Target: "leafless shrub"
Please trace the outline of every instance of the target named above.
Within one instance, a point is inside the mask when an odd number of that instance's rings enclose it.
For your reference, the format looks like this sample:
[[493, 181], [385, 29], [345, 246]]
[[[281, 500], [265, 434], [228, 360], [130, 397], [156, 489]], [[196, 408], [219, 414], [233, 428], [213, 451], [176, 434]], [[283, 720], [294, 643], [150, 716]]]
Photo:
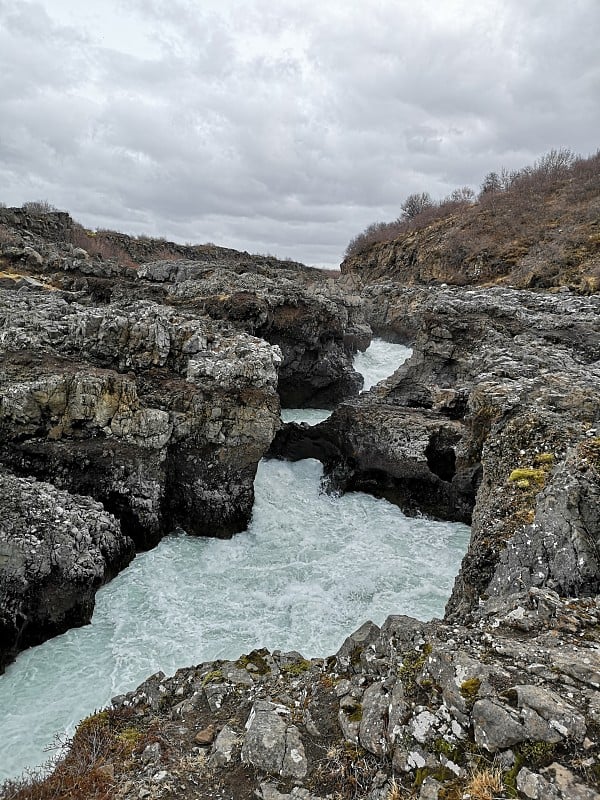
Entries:
[[436, 221], [444, 218], [471, 205], [471, 201], [449, 197], [443, 201], [425, 206], [419, 213], [412, 217], [401, 217], [389, 223], [381, 222], [373, 223], [351, 240], [346, 250], [345, 257], [357, 256], [368, 251], [373, 244], [380, 242], [389, 242], [404, 234], [422, 229]]
[[4, 245], [9, 246], [19, 245], [19, 238], [17, 234], [9, 226], [4, 224], [0, 224], [0, 246]]
[[564, 148], [562, 149], [553, 149], [539, 158], [533, 165], [523, 167], [519, 170], [509, 170], [503, 167], [499, 173], [491, 172], [486, 175], [482, 183], [479, 198], [484, 199], [486, 195], [494, 194], [500, 192], [513, 192], [517, 193], [546, 191], [550, 183], [566, 176], [577, 160], [576, 156], [571, 150]]
[[468, 186], [464, 186], [454, 190], [446, 200], [446, 202], [463, 203], [471, 204], [475, 201], [476, 197], [474, 190]]
[[57, 211], [58, 209], [47, 200], [37, 200], [33, 201], [28, 201], [22, 204], [22, 209], [33, 215], [43, 215], [52, 213]]
[[71, 237], [72, 244], [85, 250], [91, 255], [104, 259], [116, 259], [118, 263], [131, 268], [137, 267], [137, 265], [126, 250], [110, 237], [114, 236], [120, 236], [116, 232], [103, 229], [99, 229], [95, 231], [88, 230], [76, 223], [72, 228]]
[[364, 231], [353, 238], [348, 245], [344, 256], [348, 257], [360, 255], [369, 250], [372, 245], [378, 242], [391, 241], [402, 233], [406, 231], [406, 224], [397, 220], [391, 223], [379, 222], [373, 223], [367, 227]]
[[139, 730], [128, 709], [111, 709], [93, 714], [81, 722], [73, 738], [65, 741], [57, 740], [57, 746], [63, 753], [54, 764], [49, 765], [50, 773], [44, 770], [28, 774], [19, 779], [6, 781], [0, 788], [0, 795], [3, 800], [108, 800], [115, 795], [106, 765], [112, 764], [113, 769], [126, 762], [134, 751], [138, 752], [157, 738], [154, 734]]

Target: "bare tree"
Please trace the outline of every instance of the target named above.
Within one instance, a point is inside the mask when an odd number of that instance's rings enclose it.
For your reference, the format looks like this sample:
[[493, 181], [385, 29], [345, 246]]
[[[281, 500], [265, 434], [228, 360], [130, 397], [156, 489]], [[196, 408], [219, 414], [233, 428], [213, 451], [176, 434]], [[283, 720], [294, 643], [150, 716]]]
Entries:
[[403, 215], [405, 219], [413, 219], [427, 209], [432, 208], [434, 204], [428, 192], [424, 192], [422, 193], [414, 193], [408, 196], [401, 207]]
[[534, 164], [533, 170], [537, 172], [548, 175], [556, 175], [564, 172], [572, 166], [576, 158], [574, 153], [570, 149], [564, 148], [559, 149], [552, 149], [547, 153], [540, 157]]
[[480, 196], [491, 193], [502, 191], [503, 187], [502, 181], [498, 173], [493, 171], [488, 173], [485, 177], [481, 185]]
[[471, 187], [467, 186], [464, 186], [454, 190], [451, 194], [449, 198], [451, 202], [462, 203], [471, 203], [475, 201], [475, 193]]

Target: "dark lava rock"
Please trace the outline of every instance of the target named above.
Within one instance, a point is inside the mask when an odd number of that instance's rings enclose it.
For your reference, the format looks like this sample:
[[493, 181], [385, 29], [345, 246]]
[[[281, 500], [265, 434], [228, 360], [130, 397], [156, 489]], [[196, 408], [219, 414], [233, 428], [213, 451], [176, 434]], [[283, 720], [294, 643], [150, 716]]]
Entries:
[[19, 478], [0, 467], [0, 496], [2, 500], [2, 512], [0, 520], [0, 671], [24, 648], [41, 642], [70, 628], [88, 623], [92, 616], [96, 590], [130, 562], [135, 553], [133, 541], [123, 534], [118, 521], [93, 500], [58, 490], [53, 485], [28, 478]]

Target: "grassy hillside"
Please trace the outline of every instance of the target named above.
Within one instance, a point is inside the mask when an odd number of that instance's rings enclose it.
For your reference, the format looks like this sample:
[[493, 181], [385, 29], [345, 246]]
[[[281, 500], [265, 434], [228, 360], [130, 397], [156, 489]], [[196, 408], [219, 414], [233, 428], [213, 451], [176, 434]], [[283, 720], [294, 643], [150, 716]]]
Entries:
[[351, 241], [341, 267], [342, 273], [358, 274], [367, 283], [390, 278], [409, 285], [437, 282], [459, 285], [472, 284], [501, 284], [522, 288], [548, 288], [566, 285], [583, 294], [600, 291], [600, 151], [590, 158], [574, 158], [566, 151], [552, 151], [534, 165], [514, 173], [488, 174], [478, 199], [460, 198], [460, 192], [442, 203], [432, 204], [410, 218], [406, 216], [390, 223], [375, 223]]

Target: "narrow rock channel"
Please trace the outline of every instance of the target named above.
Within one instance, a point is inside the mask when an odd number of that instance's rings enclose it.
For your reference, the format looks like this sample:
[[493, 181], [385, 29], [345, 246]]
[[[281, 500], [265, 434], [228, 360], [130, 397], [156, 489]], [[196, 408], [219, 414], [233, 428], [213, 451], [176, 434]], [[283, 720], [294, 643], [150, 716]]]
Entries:
[[[301, 651], [306, 658], [334, 652], [360, 621], [369, 618], [380, 625], [391, 611], [426, 619], [441, 615], [470, 536], [468, 526], [406, 517], [394, 505], [357, 492], [334, 498], [320, 492], [321, 465], [312, 460], [293, 462], [262, 461], [255, 484], [256, 502], [249, 530], [229, 540], [168, 536], [154, 550], [138, 555], [130, 567], [98, 592], [92, 624], [69, 632], [21, 654], [0, 679], [0, 706], [3, 710], [3, 734], [0, 744], [0, 776], [9, 777], [48, 758], [44, 750], [56, 732], [72, 731], [80, 718], [107, 704], [112, 696], [130, 690], [158, 669], [170, 674], [183, 665], [220, 658], [235, 658], [257, 646]], [[377, 340], [366, 353], [357, 356], [357, 367], [365, 376], [366, 388], [389, 374], [411, 353], [405, 348]], [[302, 419], [315, 424], [328, 413], [309, 408]]]

